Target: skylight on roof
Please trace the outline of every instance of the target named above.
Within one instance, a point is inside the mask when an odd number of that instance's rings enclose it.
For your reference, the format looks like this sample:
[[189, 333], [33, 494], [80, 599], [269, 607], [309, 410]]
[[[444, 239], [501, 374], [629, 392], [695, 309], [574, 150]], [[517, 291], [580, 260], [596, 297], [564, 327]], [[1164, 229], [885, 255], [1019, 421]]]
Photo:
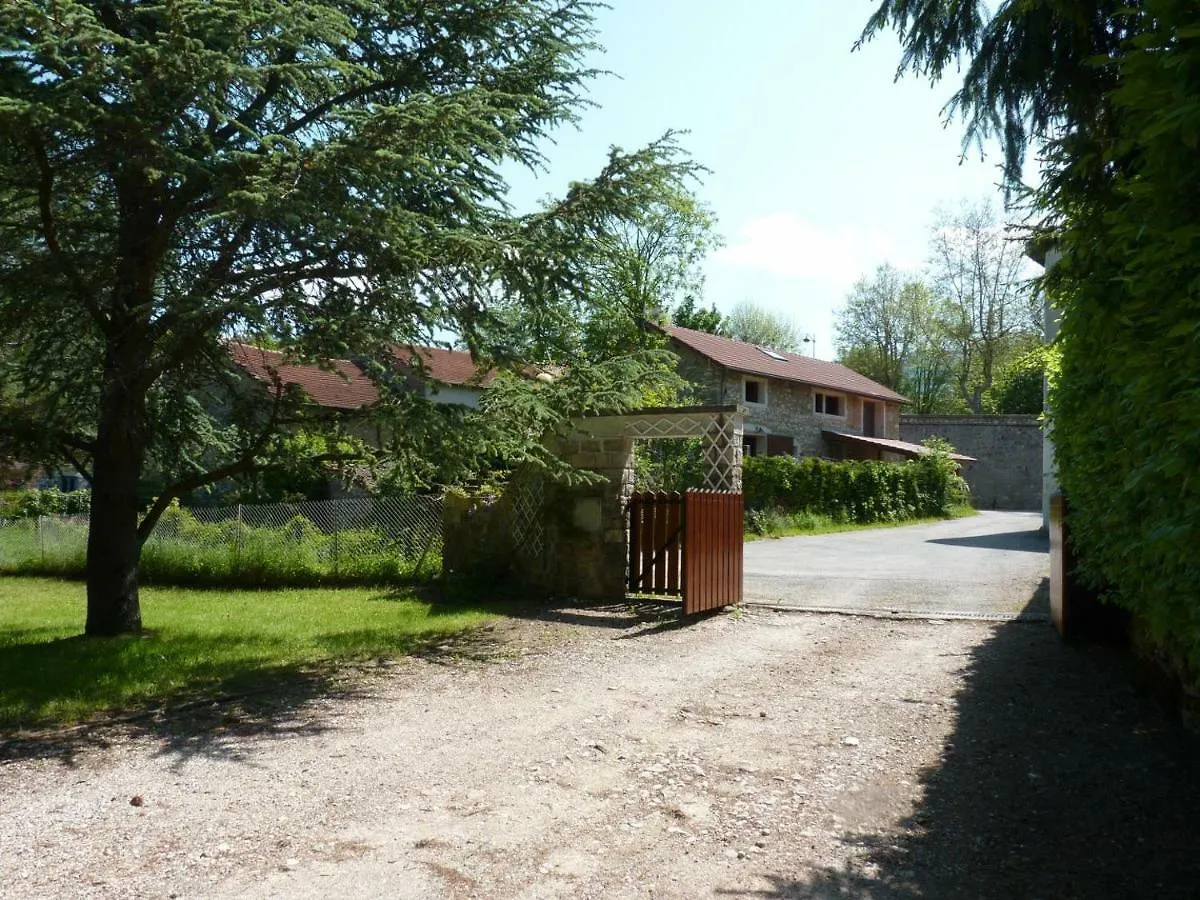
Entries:
[[761, 346], [756, 347], [766, 355], [778, 361], [788, 361], [787, 358], [772, 350]]

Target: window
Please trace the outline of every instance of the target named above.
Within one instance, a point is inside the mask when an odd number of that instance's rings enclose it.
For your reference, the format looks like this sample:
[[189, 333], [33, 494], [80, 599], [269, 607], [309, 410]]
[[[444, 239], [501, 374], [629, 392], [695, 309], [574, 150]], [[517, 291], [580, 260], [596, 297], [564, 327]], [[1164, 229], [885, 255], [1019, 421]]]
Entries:
[[838, 396], [820, 393], [814, 393], [814, 408], [815, 412], [833, 416], [839, 416], [843, 415], [842, 402], [842, 398]]
[[780, 354], [768, 348], [760, 346], [756, 348], [772, 359], [783, 362], [788, 362], [787, 358]]
[[747, 403], [758, 404], [765, 404], [766, 400], [766, 394], [765, 385], [762, 381], [746, 378], [744, 382], [743, 400]]

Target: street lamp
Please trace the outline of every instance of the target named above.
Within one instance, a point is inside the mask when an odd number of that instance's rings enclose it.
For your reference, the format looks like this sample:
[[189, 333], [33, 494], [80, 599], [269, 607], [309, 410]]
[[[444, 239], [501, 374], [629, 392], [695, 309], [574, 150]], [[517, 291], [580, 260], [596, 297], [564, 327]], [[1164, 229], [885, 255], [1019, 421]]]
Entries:
[[815, 360], [816, 356], [816, 342], [815, 335], [810, 334], [802, 337], [802, 343], [807, 344], [811, 344], [811, 348], [812, 350], [811, 355]]

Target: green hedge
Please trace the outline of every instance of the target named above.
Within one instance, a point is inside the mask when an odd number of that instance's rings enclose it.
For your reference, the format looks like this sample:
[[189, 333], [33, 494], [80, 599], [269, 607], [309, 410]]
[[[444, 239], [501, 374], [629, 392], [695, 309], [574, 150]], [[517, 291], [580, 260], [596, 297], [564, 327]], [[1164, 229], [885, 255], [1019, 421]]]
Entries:
[[[324, 533], [305, 517], [298, 515], [281, 527], [251, 527], [234, 520], [202, 524], [184, 508], [169, 509], [142, 551], [139, 579], [144, 583], [208, 587], [262, 587], [379, 584], [436, 577], [441, 571], [441, 537], [388, 534], [373, 528]], [[86, 571], [87, 524], [64, 519], [46, 518], [39, 520], [19, 520], [0, 526], [0, 573], [82, 578]]]
[[1084, 573], [1113, 600], [1133, 613], [1138, 644], [1164, 659], [1192, 688], [1200, 690], [1200, 355], [1200, 166], [1196, 166], [1200, 119], [1196, 75], [1200, 70], [1200, 11], [1192, 4], [1153, 2], [1137, 20], [1143, 33], [1105, 63], [1113, 74], [1112, 112], [1092, 154], [1076, 156], [1054, 182], [1054, 201], [1071, 215], [1055, 238], [1063, 261], [1050, 272], [1048, 288], [1062, 313], [1060, 375], [1051, 397], [1057, 465], [1069, 506], [1071, 534]]
[[809, 513], [827, 517], [837, 522], [852, 522], [864, 524], [951, 515], [955, 507], [968, 501], [967, 487], [943, 447], [919, 459], [901, 463], [866, 461], [833, 462], [815, 458], [753, 457], [745, 460], [743, 467], [743, 489], [748, 510], [781, 510], [787, 513]]
[[0, 519], [17, 518], [29, 518], [41, 516], [70, 516], [87, 514], [90, 508], [91, 491], [86, 489], [65, 493], [56, 488], [46, 489], [26, 489], [0, 493]]

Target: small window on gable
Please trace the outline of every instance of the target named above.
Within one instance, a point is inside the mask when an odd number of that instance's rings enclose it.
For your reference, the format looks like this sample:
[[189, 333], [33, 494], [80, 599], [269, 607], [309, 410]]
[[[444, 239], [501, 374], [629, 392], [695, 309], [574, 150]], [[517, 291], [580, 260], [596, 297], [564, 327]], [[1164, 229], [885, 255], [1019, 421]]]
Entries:
[[820, 393], [814, 393], [814, 408], [815, 412], [835, 416], [840, 416], [844, 414], [842, 407], [842, 398], [838, 396]]
[[745, 379], [743, 398], [745, 402], [749, 403], [760, 404], [765, 403], [765, 389], [762, 382], [754, 379]]

